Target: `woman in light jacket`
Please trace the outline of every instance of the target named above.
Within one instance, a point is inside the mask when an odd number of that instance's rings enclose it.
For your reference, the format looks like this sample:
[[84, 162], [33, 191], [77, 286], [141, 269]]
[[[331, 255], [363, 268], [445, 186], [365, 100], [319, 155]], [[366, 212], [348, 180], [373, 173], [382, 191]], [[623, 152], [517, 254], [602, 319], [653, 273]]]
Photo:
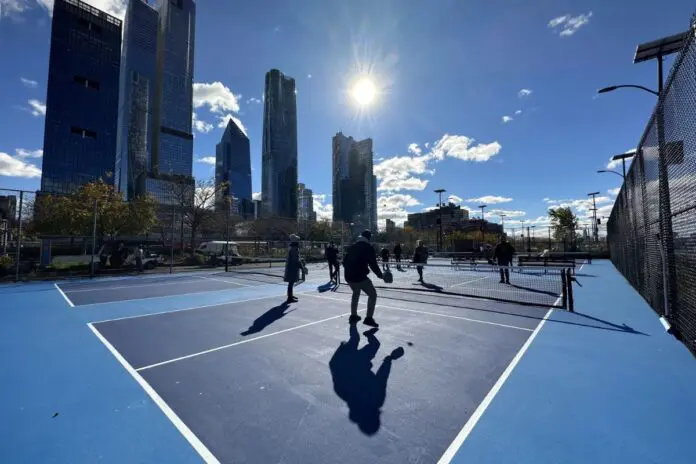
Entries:
[[298, 302], [297, 298], [293, 296], [293, 290], [294, 284], [300, 280], [299, 274], [302, 266], [299, 255], [299, 242], [300, 238], [296, 235], [290, 235], [290, 245], [288, 255], [286, 262], [284, 277], [284, 281], [288, 283], [286, 303]]

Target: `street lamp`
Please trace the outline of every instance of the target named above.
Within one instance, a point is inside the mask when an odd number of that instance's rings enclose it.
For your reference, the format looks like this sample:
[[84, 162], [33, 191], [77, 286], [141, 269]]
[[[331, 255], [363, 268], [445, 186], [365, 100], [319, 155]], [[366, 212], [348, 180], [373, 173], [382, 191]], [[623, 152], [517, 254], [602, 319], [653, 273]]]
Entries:
[[488, 206], [486, 205], [479, 205], [479, 209], [480, 208], [482, 213], [481, 216], [481, 222], [482, 242], [482, 247], [485, 242], [485, 227], [484, 220], [485, 214], [484, 209]]
[[504, 235], [505, 234], [504, 229], [504, 219], [506, 216], [506, 214], [502, 214], [498, 215], [501, 217], [501, 225], [502, 235]]
[[439, 225], [439, 231], [437, 248], [438, 252], [441, 251], [443, 238], [442, 212], [442, 193], [447, 191], [444, 189], [437, 189], [433, 191], [439, 195], [439, 200], [438, 204], [439, 208], [439, 217], [438, 221]]
[[650, 93], [654, 95], [659, 97], [659, 92], [655, 91], [644, 86], [638, 85], [627, 84], [623, 85], [610, 86], [602, 88], [597, 91], [598, 94], [606, 93], [622, 88], [634, 88], [642, 90]]
[[586, 195], [591, 196], [592, 196], [593, 206], [592, 210], [593, 212], [593, 220], [594, 224], [593, 227], [593, 231], [595, 238], [595, 242], [599, 242], [598, 237], [597, 218], [596, 211], [597, 213], [596, 202], [596, 195], [600, 195], [600, 192], [593, 192]]
[[625, 178], [625, 175], [623, 175], [620, 173], [616, 171], [607, 169], [602, 169], [604, 170], [597, 170], [597, 173], [612, 173], [617, 175], [623, 178]]

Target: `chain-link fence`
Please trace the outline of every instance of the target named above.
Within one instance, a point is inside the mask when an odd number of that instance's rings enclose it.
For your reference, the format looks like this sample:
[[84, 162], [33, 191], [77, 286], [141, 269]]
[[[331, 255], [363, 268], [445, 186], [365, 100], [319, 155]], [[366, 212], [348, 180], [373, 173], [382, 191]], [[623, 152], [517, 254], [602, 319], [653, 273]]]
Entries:
[[641, 140], [633, 162], [614, 206], [608, 225], [608, 238], [612, 260], [616, 267], [646, 300], [656, 312], [667, 319], [690, 349], [696, 353], [696, 42], [695, 35], [696, 18], [694, 16], [682, 50], [676, 59], [658, 103]]

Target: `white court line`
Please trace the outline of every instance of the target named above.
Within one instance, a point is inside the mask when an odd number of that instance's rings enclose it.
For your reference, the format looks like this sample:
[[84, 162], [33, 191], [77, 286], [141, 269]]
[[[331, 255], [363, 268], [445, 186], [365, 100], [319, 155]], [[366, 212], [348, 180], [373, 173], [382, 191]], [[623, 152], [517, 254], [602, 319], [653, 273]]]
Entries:
[[215, 281], [221, 282], [228, 283], [245, 287], [257, 287], [254, 285], [244, 284], [234, 281], [216, 278], [210, 277], [200, 276], [200, 278]]
[[[550, 316], [554, 312], [554, 308], [550, 308], [525, 343], [520, 349], [492, 388], [447, 449], [438, 462], [438, 464], [449, 464], [470, 434], [495, 397], [509, 377]], [[560, 302], [561, 296], [554, 303], [554, 307]], [[584, 266], [584, 262], [578, 270], [581, 271]]]
[[471, 280], [456, 284], [455, 284], [450, 287], [454, 287], [463, 285], [474, 282], [486, 279], [490, 277], [491, 276], [485, 276], [475, 279]]
[[[376, 307], [419, 314], [429, 315], [461, 320], [471, 322], [497, 326], [513, 329], [532, 332], [534, 330], [528, 328], [489, 321], [470, 318], [465, 317], [425, 311], [409, 309], [387, 305], [377, 304]], [[311, 296], [316, 298], [327, 299], [349, 303], [350, 301], [346, 299], [342, 299], [317, 295], [305, 294], [305, 296]]]
[[[114, 290], [135, 288], [144, 287], [153, 287], [161, 285], [175, 285], [179, 284], [201, 282], [200, 280], [181, 280], [173, 282], [157, 282], [145, 284], [126, 285], [120, 286], [104, 286], [97, 288], [92, 288], [72, 290], [68, 289], [64, 290], [68, 293], [78, 293], [100, 291], [107, 291]], [[205, 277], [199, 277], [200, 279]]]
[[66, 295], [63, 291], [58, 285], [57, 283], [54, 283], [54, 286], [63, 297], [71, 308], [75, 306], [72, 302]]
[[[311, 326], [350, 315], [349, 313], [342, 314], [315, 321], [297, 326], [273, 332], [252, 338], [246, 339], [240, 341], [191, 354], [172, 359], [136, 369], [138, 372], [149, 369], [196, 357], [218, 351], [258, 340]], [[359, 313], [367, 309], [358, 310]]]
[[125, 369], [137, 382], [171, 422], [190, 444], [207, 464], [219, 464], [218, 460], [212, 453], [188, 427], [159, 395], [140, 374], [137, 373], [133, 368], [99, 331], [89, 322], [88, 326], [97, 337]]

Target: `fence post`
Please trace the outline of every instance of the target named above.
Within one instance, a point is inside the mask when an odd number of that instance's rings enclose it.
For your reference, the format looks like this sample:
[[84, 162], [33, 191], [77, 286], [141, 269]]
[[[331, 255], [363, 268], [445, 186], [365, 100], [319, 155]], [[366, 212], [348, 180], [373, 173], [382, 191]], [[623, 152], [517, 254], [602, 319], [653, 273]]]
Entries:
[[24, 192], [20, 191], [20, 200], [18, 214], [18, 229], [17, 244], [16, 261], [15, 278], [15, 282], [19, 281], [20, 268], [21, 248], [22, 221], [23, 197]]

